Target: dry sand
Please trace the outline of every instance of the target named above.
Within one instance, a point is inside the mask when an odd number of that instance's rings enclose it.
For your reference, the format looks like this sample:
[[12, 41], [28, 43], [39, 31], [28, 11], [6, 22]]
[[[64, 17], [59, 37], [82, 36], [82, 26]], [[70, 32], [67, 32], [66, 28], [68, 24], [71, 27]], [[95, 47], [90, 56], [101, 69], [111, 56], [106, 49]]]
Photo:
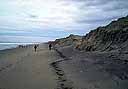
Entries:
[[123, 53], [124, 54], [121, 54], [113, 52], [105, 53], [101, 52], [92, 52], [94, 53], [86, 52], [81, 52], [74, 49], [70, 47], [67, 47], [63, 48], [58, 48], [59, 53], [65, 57], [67, 59], [60, 62], [59, 63], [59, 67], [61, 67], [65, 74], [68, 80], [72, 81], [73, 82], [72, 85], [74, 88], [75, 89], [128, 89], [128, 55]]

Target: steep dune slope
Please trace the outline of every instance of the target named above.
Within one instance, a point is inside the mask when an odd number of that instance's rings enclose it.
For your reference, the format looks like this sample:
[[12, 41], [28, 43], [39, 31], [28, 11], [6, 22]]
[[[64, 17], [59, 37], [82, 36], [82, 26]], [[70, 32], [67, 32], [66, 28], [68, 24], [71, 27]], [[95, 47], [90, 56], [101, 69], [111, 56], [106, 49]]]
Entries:
[[117, 19], [119, 20], [113, 21], [108, 25], [103, 27], [99, 27], [96, 29], [91, 31], [87, 34], [85, 36], [71, 35], [69, 37], [58, 39], [54, 42], [54, 45], [57, 47], [62, 47], [71, 46], [79, 50], [90, 51], [110, 51], [114, 50], [127, 51], [128, 49], [128, 16], [125, 17]]
[[82, 50], [91, 51], [103, 51], [118, 50], [125, 50], [123, 49], [127, 50], [126, 49], [128, 50], [128, 16], [126, 17], [121, 18], [116, 21], [113, 21], [108, 25], [104, 27], [100, 27], [94, 30], [93, 30], [85, 36], [83, 37], [81, 45], [79, 45], [78, 49]]

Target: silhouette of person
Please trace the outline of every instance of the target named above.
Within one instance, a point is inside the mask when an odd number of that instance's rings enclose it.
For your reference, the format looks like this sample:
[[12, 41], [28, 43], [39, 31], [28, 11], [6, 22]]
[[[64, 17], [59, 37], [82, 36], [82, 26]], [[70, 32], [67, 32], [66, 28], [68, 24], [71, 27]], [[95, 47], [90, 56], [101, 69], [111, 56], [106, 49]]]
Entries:
[[35, 52], [37, 51], [37, 45], [34, 46]]
[[52, 46], [52, 44], [49, 44], [49, 50], [51, 50]]

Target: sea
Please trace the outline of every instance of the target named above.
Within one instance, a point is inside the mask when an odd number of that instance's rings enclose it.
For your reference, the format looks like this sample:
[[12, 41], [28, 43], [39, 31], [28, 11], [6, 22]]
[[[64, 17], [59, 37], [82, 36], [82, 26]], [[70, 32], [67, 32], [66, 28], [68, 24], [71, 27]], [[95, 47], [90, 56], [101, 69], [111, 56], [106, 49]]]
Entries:
[[15, 48], [19, 45], [25, 45], [36, 44], [34, 43], [0, 43], [0, 50], [10, 49]]

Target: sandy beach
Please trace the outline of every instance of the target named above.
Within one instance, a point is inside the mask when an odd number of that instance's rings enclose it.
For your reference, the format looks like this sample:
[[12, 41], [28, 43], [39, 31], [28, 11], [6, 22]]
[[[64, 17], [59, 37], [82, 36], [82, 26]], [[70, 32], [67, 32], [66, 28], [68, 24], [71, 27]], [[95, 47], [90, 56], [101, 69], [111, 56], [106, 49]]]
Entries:
[[53, 61], [57, 59], [56, 53], [53, 51], [49, 51], [47, 47], [47, 45], [43, 44], [41, 45], [39, 45], [37, 52], [34, 52], [33, 46], [30, 46], [26, 48], [19, 48], [11, 49], [0, 51], [0, 89], [55, 89], [57, 86], [57, 77], [55, 73], [53, 72], [52, 71], [51, 66], [49, 64]]
[[[49, 50], [47, 44], [40, 44], [37, 50], [37, 52], [34, 52], [33, 46], [29, 46], [25, 48], [19, 48], [4, 50], [0, 51], [0, 89], [126, 89], [128, 88], [127, 73], [127, 61], [122, 60], [113, 60], [110, 56], [114, 55], [111, 53], [107, 54], [108, 53], [95, 53], [81, 52], [73, 49], [69, 47], [65, 48], [59, 48], [55, 50]], [[108, 54], [110, 58], [108, 58]]]

